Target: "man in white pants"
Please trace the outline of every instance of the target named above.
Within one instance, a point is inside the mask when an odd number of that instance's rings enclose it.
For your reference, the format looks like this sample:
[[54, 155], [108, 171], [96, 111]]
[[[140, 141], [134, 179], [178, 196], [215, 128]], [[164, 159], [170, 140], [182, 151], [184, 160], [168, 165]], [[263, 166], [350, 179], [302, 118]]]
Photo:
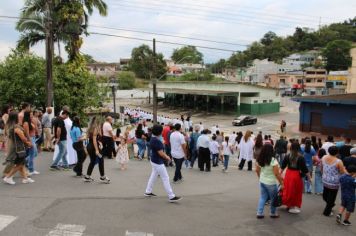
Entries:
[[181, 197], [175, 196], [172, 189], [169, 181], [169, 177], [163, 160], [169, 160], [170, 162], [170, 157], [164, 153], [164, 146], [160, 139], [163, 129], [162, 125], [154, 125], [152, 129], [152, 135], [150, 143], [152, 155], [151, 153], [151, 160], [152, 172], [147, 185], [146, 191], [144, 195], [147, 197], [153, 197], [157, 196], [152, 192], [156, 179], [160, 176], [164, 186], [166, 192], [167, 192], [170, 202], [176, 202], [182, 199]]

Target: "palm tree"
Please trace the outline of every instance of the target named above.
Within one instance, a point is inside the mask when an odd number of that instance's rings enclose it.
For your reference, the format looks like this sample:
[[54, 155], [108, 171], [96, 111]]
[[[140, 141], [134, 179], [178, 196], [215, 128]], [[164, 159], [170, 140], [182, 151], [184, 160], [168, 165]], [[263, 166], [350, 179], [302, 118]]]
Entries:
[[52, 0], [52, 11], [48, 13], [47, 4], [47, 0], [26, 0], [21, 13], [20, 19], [17, 23], [16, 29], [22, 33], [18, 41], [17, 46], [29, 51], [29, 48], [46, 39], [46, 33], [48, 33], [47, 24], [50, 19], [52, 25], [51, 29], [53, 40], [58, 43], [58, 51], [60, 55], [60, 42], [63, 42], [66, 46], [69, 60], [75, 60], [79, 55], [79, 51], [82, 44], [82, 40], [80, 36], [83, 34], [88, 35], [87, 30], [89, 23], [89, 16], [93, 14], [94, 9], [98, 9], [100, 15], [105, 16], [107, 15], [107, 4], [102, 0], [77, 0], [73, 1], [63, 0]]

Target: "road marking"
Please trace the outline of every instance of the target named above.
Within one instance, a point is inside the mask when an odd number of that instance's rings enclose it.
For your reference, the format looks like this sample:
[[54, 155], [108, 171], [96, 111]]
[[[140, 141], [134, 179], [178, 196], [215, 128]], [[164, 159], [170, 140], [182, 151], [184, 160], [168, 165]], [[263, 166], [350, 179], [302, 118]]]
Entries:
[[132, 232], [126, 231], [125, 236], [153, 236], [155, 235], [151, 233], [141, 232]]
[[50, 231], [47, 235], [48, 236], [82, 236], [86, 228], [86, 226], [82, 225], [78, 225], [64, 224], [58, 223], [54, 230]]
[[18, 218], [17, 217], [8, 215], [0, 215], [0, 231], [1, 231], [14, 221]]

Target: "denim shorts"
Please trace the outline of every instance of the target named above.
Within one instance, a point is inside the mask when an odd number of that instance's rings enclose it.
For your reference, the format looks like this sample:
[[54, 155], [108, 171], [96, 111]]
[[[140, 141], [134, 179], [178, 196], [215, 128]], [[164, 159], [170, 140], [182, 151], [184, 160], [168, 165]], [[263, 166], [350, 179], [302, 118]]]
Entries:
[[353, 213], [355, 208], [355, 201], [347, 199], [342, 199], [341, 202], [341, 206], [345, 208], [346, 208], [347, 212]]

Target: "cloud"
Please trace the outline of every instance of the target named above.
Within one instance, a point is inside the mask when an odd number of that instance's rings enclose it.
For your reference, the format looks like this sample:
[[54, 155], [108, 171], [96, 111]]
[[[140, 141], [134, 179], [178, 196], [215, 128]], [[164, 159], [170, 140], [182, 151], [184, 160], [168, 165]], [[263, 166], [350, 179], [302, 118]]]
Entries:
[[[354, 17], [355, 6], [350, 5], [350, 0], [316, 0], [312, 1], [302, 0], [261, 0], [253, 2], [246, 0], [167, 0], [163, 1], [155, 0], [106, 0], [109, 7], [109, 13], [107, 17], [101, 17], [96, 11], [90, 19], [91, 24], [111, 27], [122, 28], [192, 37], [243, 44], [248, 44], [259, 39], [268, 31], [273, 31], [282, 36], [293, 33], [296, 26], [318, 27], [320, 16], [322, 24]], [[145, 43], [151, 46], [152, 42], [148, 42], [96, 35], [92, 34], [84, 40], [82, 51], [91, 55], [99, 61], [117, 61], [121, 58], [130, 57], [132, 48]], [[90, 26], [89, 31], [100, 32], [147, 39], [157, 38], [156, 40], [237, 50], [243, 50], [244, 47], [163, 36], [95, 28]], [[14, 29], [0, 24], [0, 39], [1, 43], [0, 58], [4, 58], [9, 51], [8, 47], [14, 45], [19, 35]], [[18, 15], [23, 3], [22, 1], [0, 1], [0, 13], [4, 15]], [[199, 49], [204, 53], [205, 62], [211, 62], [228, 57], [232, 53], [205, 49]], [[162, 53], [168, 58], [174, 49], [180, 46], [157, 43], [157, 51]], [[39, 45], [32, 50], [44, 56], [44, 45]], [[4, 21], [0, 17], [0, 22]]]

